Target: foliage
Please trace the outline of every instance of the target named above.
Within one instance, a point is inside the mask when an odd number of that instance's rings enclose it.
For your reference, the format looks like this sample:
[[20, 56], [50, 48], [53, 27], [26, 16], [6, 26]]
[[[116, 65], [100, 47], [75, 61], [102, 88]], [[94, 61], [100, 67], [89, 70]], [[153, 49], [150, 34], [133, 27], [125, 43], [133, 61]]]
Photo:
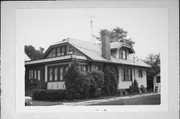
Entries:
[[147, 93], [147, 89], [142, 85], [141, 84], [141, 89], [143, 93]]
[[74, 59], [71, 64], [70, 68], [68, 69], [66, 74], [65, 75], [66, 94], [66, 98], [69, 99], [73, 99], [88, 98], [92, 98], [97, 97], [101, 95], [101, 88], [103, 87], [104, 83], [104, 73], [101, 71], [84, 72], [80, 72], [78, 69], [78, 62]]
[[37, 48], [36, 50], [34, 46], [30, 45], [26, 46], [25, 47], [25, 53], [33, 60], [35, 60], [40, 59], [43, 54], [44, 48], [40, 47], [39, 47], [38, 51]]
[[151, 66], [151, 68], [148, 68], [147, 71], [147, 81], [148, 87], [146, 88], [151, 89], [153, 88], [153, 79], [154, 75], [156, 75], [159, 71], [160, 73], [160, 54], [149, 54], [148, 58], [147, 56], [146, 59], [143, 61], [145, 62]]
[[95, 71], [89, 72], [89, 76], [90, 74], [94, 79], [96, 83], [97, 87], [98, 88], [102, 88], [104, 84], [104, 73], [102, 71], [98, 70], [93, 70]]
[[[131, 38], [127, 38], [127, 31], [124, 30], [124, 29], [117, 27], [115, 28], [114, 28], [110, 31], [108, 32], [110, 32], [110, 36], [111, 42], [116, 41], [125, 43], [131, 45], [129, 46], [133, 46], [135, 42], [132, 41]], [[102, 31], [106, 30], [109, 31], [107, 29], [103, 29], [100, 31], [100, 35]], [[101, 35], [100, 37], [95, 37], [100, 40], [101, 40]]]
[[130, 92], [133, 93], [139, 93], [138, 83], [137, 80], [134, 80], [131, 85], [130, 88]]
[[103, 89], [104, 95], [116, 95], [117, 93], [118, 78], [117, 70], [115, 66], [110, 65], [106, 65], [103, 70], [104, 74], [104, 85]]
[[85, 73], [84, 76], [85, 77], [84, 80], [84, 94], [85, 98], [92, 98], [101, 96], [101, 90], [102, 92], [101, 88], [103, 87], [104, 83], [104, 73], [101, 71], [96, 70], [94, 71]]
[[73, 60], [69, 68], [66, 73], [64, 79], [65, 77], [66, 93], [66, 98], [68, 99], [72, 99], [76, 98], [77, 99], [81, 98], [81, 96], [83, 92], [83, 81], [84, 77], [80, 72], [78, 69], [78, 65], [79, 65], [77, 61], [75, 60], [77, 59], [73, 59]]
[[49, 101], [56, 101], [63, 100], [65, 97], [65, 91], [61, 90], [52, 90], [42, 89], [38, 89], [34, 91], [33, 94], [33, 98], [34, 100]]

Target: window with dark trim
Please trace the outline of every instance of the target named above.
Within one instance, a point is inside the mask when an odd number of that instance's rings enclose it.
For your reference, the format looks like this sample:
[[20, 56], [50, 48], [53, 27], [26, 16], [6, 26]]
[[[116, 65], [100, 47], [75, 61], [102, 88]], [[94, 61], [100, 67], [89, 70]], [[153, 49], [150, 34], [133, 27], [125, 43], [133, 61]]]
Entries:
[[29, 78], [28, 79], [32, 82], [34, 82], [36, 80], [40, 80], [40, 70], [35, 69], [31, 70], [33, 69], [29, 70]]
[[123, 68], [122, 71], [123, 71], [122, 74], [123, 72], [123, 77], [122, 81], [132, 81], [132, 69], [128, 68]]
[[139, 77], [143, 77], [143, 73], [142, 69], [139, 69], [138, 71], [138, 75]]
[[64, 79], [65, 72], [67, 71], [68, 67], [68, 65], [58, 65], [56, 66], [52, 66], [48, 67], [48, 81], [51, 81], [49, 82], [54, 81], [63, 81]]
[[128, 51], [125, 49], [120, 49], [119, 52], [119, 59], [123, 59], [127, 60]]
[[160, 76], [156, 76], [157, 81], [156, 82], [156, 83], [160, 83]]

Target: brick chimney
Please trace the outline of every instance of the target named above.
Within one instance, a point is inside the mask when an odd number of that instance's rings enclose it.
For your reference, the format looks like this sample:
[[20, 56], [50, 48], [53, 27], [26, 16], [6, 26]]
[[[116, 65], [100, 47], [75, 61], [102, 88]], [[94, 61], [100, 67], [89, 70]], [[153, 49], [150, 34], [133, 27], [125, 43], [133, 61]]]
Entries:
[[101, 30], [101, 35], [102, 49], [102, 56], [108, 60], [112, 59], [111, 58], [110, 49], [110, 34], [107, 30], [103, 30], [102, 32]]

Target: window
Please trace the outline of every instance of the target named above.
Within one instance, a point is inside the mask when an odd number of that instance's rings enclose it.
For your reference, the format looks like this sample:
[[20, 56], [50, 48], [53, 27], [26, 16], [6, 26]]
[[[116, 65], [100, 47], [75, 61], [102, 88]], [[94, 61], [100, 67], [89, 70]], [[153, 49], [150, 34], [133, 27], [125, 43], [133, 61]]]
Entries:
[[37, 79], [36, 74], [37, 73], [35, 69], [34, 71], [34, 79]]
[[128, 51], [124, 49], [120, 49], [122, 50], [119, 50], [119, 58], [122, 59], [127, 59]]
[[53, 75], [53, 68], [50, 68], [49, 71], [49, 81], [52, 81]]
[[62, 55], [64, 55], [65, 49], [66, 48], [62, 47]]
[[138, 71], [138, 75], [139, 77], [143, 77], [143, 73], [142, 69], [139, 69]]
[[63, 66], [61, 66], [59, 72], [60, 81], [64, 80], [63, 79]]
[[69, 47], [69, 54], [73, 54], [74, 52], [73, 48]]
[[58, 67], [55, 67], [54, 72], [54, 80], [57, 81], [58, 77]]
[[59, 46], [57, 49], [57, 56], [61, 56], [61, 51], [59, 50], [61, 50]]
[[64, 46], [64, 55], [67, 55], [67, 46]]
[[38, 70], [38, 79], [40, 82], [40, 70]]
[[121, 51], [123, 52], [123, 59], [127, 59], [127, 54], [126, 50]]
[[29, 70], [29, 80], [32, 79], [33, 79], [33, 70]]
[[55, 47], [52, 51], [52, 57], [55, 57], [56, 55], [56, 51]]
[[121, 80], [126, 81], [132, 81], [132, 69], [128, 68], [124, 68], [123, 71], [123, 79]]
[[156, 83], [160, 83], [160, 76], [157, 76], [156, 79]]

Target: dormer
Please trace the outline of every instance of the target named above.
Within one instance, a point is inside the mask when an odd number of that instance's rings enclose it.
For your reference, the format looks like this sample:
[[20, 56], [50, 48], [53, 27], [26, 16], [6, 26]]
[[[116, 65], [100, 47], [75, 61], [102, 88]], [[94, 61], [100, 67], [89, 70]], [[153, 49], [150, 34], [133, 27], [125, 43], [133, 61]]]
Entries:
[[43, 59], [47, 58], [51, 58], [64, 56], [69, 55], [78, 55], [82, 56], [83, 54], [70, 44], [69, 43], [67, 40], [64, 40], [62, 41], [50, 46], [43, 55], [42, 57]]
[[129, 54], [133, 54], [135, 52], [133, 48], [129, 45], [124, 43], [118, 42], [111, 42], [111, 55], [117, 58], [127, 60], [129, 59]]

